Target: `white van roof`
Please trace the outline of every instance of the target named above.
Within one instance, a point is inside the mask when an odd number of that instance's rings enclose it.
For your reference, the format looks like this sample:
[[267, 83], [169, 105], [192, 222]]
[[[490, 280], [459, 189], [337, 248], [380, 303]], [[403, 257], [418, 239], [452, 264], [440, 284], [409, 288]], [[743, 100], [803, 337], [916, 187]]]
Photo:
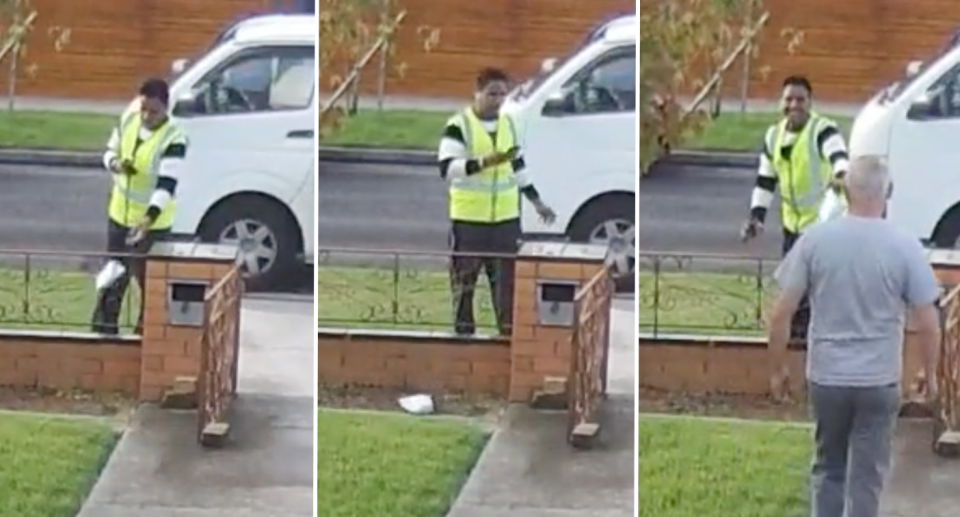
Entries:
[[313, 15], [293, 15], [280, 14], [255, 17], [241, 22], [237, 25], [234, 40], [240, 43], [267, 39], [271, 40], [296, 41], [307, 39], [314, 40], [317, 29], [317, 18]]
[[607, 27], [602, 38], [603, 41], [613, 43], [636, 42], [638, 29], [636, 22], [636, 16], [626, 16], [628, 17], [619, 18]]

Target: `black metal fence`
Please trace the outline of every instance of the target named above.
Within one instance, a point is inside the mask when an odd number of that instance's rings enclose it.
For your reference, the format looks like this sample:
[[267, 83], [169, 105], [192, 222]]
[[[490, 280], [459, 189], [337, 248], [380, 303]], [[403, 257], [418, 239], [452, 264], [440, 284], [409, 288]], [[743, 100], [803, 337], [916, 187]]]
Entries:
[[777, 265], [776, 260], [723, 255], [648, 253], [640, 252], [637, 259], [637, 292], [639, 329], [641, 334], [654, 335], [682, 334], [691, 335], [761, 335], [764, 328], [764, 314], [777, 291], [772, 276]]
[[[104, 253], [90, 253], [46, 251], [0, 250], [0, 329], [19, 330], [70, 331], [82, 332], [91, 330], [92, 315], [98, 298], [95, 282], [96, 275], [106, 260]], [[136, 325], [141, 300], [139, 286], [131, 282], [122, 307], [118, 323], [121, 333], [131, 333]]]
[[[415, 330], [422, 331], [459, 331], [464, 334], [509, 334], [512, 309], [515, 256], [509, 255], [383, 250], [320, 248], [317, 255], [317, 313], [320, 327]], [[474, 314], [474, 325], [472, 329], [464, 315]], [[497, 306], [503, 312], [498, 325]], [[457, 325], [458, 304], [462, 311]], [[498, 295], [499, 303], [494, 303], [494, 294]]]

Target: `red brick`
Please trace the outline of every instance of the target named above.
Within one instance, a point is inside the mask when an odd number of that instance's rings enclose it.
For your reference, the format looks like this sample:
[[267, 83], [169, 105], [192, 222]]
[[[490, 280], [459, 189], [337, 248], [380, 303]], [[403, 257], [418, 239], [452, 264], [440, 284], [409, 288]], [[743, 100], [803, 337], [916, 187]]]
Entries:
[[160, 355], [144, 355], [141, 361], [142, 371], [157, 372], [163, 372], [163, 362], [164, 356]]
[[173, 374], [174, 376], [189, 375], [197, 375], [200, 371], [200, 362], [192, 358], [181, 356], [165, 356], [163, 359], [163, 371], [168, 374]]
[[549, 376], [564, 376], [569, 374], [570, 370], [570, 361], [559, 359], [553, 356], [539, 356], [533, 358], [533, 371], [537, 373]]
[[175, 261], [168, 264], [168, 276], [171, 281], [182, 280], [212, 280], [214, 277], [214, 269], [210, 263], [200, 262]]
[[144, 353], [151, 355], [174, 356], [184, 356], [186, 351], [186, 346], [184, 342], [170, 339], [161, 340], [147, 343], [145, 343], [144, 349]]
[[549, 280], [580, 280], [582, 274], [580, 264], [575, 262], [545, 261], [537, 264], [537, 278]]

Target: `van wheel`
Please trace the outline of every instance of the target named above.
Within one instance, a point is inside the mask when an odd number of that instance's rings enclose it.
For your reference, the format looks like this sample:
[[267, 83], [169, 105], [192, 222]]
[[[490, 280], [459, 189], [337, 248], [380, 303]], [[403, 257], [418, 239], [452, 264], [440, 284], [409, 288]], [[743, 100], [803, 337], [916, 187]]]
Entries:
[[240, 196], [218, 204], [204, 218], [199, 231], [201, 241], [236, 245], [240, 250], [238, 261], [248, 289], [252, 291], [279, 290], [284, 288], [296, 269], [299, 238], [297, 225], [278, 202], [255, 196]]
[[626, 194], [614, 194], [597, 198], [581, 209], [571, 223], [568, 234], [572, 241], [604, 245], [609, 248], [607, 263], [611, 266], [617, 291], [623, 293], [633, 292], [635, 287], [636, 245], [635, 201], [633, 196]]
[[955, 249], [960, 248], [960, 206], [954, 206], [943, 216], [936, 226], [932, 239], [936, 248], [945, 249]]

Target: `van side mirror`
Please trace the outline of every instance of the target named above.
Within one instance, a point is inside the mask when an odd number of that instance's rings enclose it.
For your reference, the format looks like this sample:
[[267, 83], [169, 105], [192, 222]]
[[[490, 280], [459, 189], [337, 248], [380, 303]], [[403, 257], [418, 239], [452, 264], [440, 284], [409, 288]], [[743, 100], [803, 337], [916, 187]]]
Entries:
[[922, 97], [911, 104], [907, 112], [907, 118], [910, 120], [925, 120], [931, 118], [934, 114], [934, 105], [930, 98]]
[[572, 106], [569, 97], [557, 93], [556, 95], [550, 96], [545, 102], [541, 111], [541, 115], [548, 117], [561, 117], [569, 114], [573, 112]]
[[917, 99], [909, 106], [907, 113], [907, 119], [916, 121], [927, 120], [941, 116], [941, 98], [945, 93], [943, 89], [932, 93], [928, 92]]
[[177, 99], [172, 107], [171, 114], [176, 117], [182, 117], [180, 118], [188, 117], [197, 113], [197, 97], [191, 94]]

